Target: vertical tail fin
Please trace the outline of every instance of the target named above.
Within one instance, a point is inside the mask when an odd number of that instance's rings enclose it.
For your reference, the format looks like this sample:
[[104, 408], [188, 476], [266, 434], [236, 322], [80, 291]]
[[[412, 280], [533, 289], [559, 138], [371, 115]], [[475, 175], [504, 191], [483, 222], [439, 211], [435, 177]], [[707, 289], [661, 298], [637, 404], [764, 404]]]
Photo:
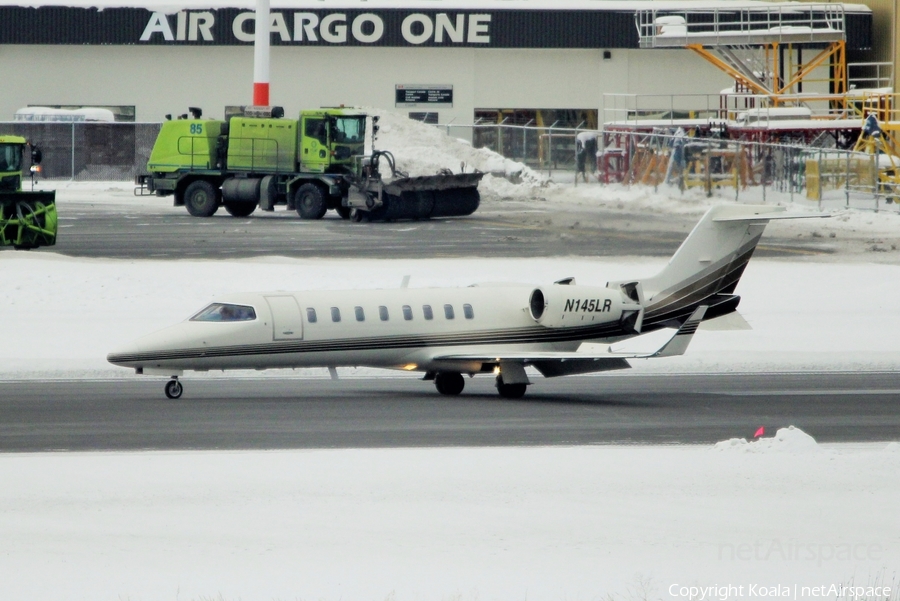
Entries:
[[[661, 272], [655, 276], [641, 281], [646, 302], [644, 324], [658, 324], [671, 319], [684, 319], [700, 305], [716, 306], [732, 294], [769, 220], [786, 209], [775, 206], [724, 205], [711, 208], [694, 228]], [[736, 307], [738, 299], [734, 297], [728, 312]]]

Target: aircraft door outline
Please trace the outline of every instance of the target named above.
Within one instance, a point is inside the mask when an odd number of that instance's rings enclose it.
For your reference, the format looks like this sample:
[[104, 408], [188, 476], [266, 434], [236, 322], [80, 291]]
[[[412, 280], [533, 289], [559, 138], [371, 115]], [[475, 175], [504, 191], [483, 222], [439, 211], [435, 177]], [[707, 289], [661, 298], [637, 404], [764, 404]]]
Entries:
[[303, 338], [303, 317], [298, 303], [295, 297], [290, 295], [280, 295], [276, 296], [264, 296], [272, 314], [273, 340], [298, 340]]

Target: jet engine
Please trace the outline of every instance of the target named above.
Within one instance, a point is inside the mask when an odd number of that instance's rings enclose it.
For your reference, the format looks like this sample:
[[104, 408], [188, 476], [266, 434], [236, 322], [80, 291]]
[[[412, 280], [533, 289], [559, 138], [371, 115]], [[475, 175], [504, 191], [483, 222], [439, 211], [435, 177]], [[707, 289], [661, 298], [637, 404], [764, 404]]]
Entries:
[[629, 296], [629, 292], [623, 287], [618, 286], [607, 288], [572, 285], [565, 280], [553, 285], [534, 289], [529, 298], [528, 311], [533, 320], [544, 327], [555, 328], [583, 327], [619, 321], [628, 333], [636, 333], [640, 331], [640, 324], [643, 314], [643, 307], [635, 297]]

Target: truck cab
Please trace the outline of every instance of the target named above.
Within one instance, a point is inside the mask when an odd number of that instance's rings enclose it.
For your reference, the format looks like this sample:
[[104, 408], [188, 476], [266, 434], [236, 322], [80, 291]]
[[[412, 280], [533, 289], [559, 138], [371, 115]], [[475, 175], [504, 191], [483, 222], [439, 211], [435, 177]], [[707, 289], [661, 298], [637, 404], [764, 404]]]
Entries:
[[324, 173], [346, 171], [351, 168], [353, 157], [363, 155], [365, 150], [366, 114], [353, 112], [346, 109], [303, 111], [300, 115], [301, 152], [300, 163], [303, 171]]
[[[55, 192], [25, 192], [22, 188], [25, 149], [29, 144], [25, 138], [18, 136], [8, 136], [0, 135], [0, 246], [12, 246], [17, 249], [28, 249], [55, 244], [58, 224], [55, 202]], [[42, 153], [36, 146], [32, 146], [31, 163], [33, 168], [41, 162]]]
[[23, 156], [26, 139], [18, 136], [0, 136], [0, 191], [11, 192], [21, 191]]

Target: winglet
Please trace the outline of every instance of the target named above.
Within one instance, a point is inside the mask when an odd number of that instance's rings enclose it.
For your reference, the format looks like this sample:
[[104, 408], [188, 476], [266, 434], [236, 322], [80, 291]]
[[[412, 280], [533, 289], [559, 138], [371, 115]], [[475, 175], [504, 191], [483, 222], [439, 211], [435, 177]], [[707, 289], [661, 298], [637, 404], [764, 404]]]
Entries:
[[680, 327], [669, 341], [655, 353], [651, 357], [663, 357], [676, 356], [684, 354], [693, 336], [696, 332], [709, 306], [701, 304]]

